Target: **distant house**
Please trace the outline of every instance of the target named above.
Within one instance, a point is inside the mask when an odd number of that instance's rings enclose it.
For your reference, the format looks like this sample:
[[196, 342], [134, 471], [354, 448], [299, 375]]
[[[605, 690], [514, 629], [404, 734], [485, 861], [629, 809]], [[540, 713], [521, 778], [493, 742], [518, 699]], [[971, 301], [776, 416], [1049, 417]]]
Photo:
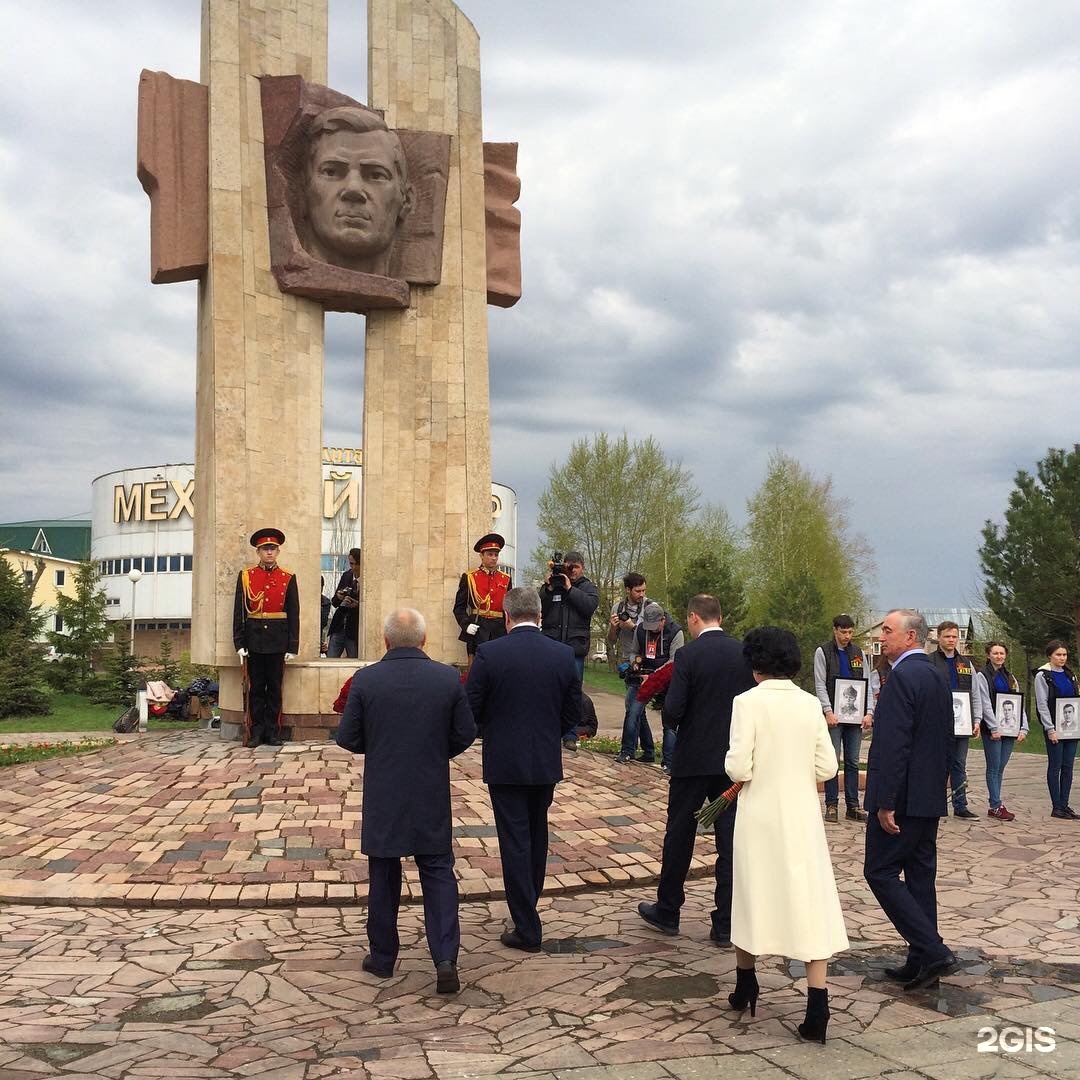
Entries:
[[8, 561], [28, 586], [37, 580], [33, 595], [33, 603], [48, 615], [43, 631], [65, 632], [62, 620], [57, 611], [57, 595], [75, 596], [75, 573], [80, 562], [90, 558], [90, 521], [51, 521], [45, 520], [0, 524], [0, 555]]
[[[963, 655], [969, 655], [978, 637], [978, 632], [984, 627], [988, 613], [982, 609], [958, 608], [941, 609], [919, 609], [926, 620], [930, 630], [927, 643], [927, 651], [932, 652], [937, 650], [937, 635], [936, 628], [940, 623], [948, 621], [955, 622], [959, 628], [958, 651]], [[871, 612], [869, 627], [856, 631], [865, 653], [875, 655], [881, 655], [881, 626], [888, 611]]]

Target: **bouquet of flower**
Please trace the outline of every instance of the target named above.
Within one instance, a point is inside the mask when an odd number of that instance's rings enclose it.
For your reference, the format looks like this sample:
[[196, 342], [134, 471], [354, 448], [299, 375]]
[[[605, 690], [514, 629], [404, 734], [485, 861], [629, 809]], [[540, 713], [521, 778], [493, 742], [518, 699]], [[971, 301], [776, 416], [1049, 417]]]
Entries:
[[736, 800], [744, 782], [736, 781], [717, 798], [706, 804], [697, 812], [695, 816], [700, 826], [704, 828], [711, 828], [719, 815], [727, 810]]
[[642, 682], [637, 693], [637, 701], [642, 702], [647, 702], [655, 709], [661, 709], [673, 675], [673, 662], [669, 661], [646, 677]]

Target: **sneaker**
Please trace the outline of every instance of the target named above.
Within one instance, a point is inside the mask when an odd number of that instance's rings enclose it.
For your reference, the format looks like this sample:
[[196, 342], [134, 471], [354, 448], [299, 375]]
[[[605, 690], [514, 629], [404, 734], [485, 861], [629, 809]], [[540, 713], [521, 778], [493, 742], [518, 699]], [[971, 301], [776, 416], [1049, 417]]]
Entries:
[[988, 816], [1003, 821], [1011, 821], [1015, 819], [1015, 815], [1007, 810], [1003, 804], [995, 808], [988, 810]]
[[635, 759], [640, 763], [655, 764], [656, 762], [655, 756], [651, 754], [648, 755], [642, 754]]
[[845, 818], [848, 820], [863, 822], [867, 820], [868, 816], [867, 812], [857, 807], [848, 807], [846, 811]]
[[1051, 812], [1051, 817], [1061, 819], [1070, 819], [1070, 816], [1066, 810], [1062, 809], [1053, 809]]
[[670, 765], [662, 764], [661, 769], [662, 773], [668, 776], [672, 775], [671, 774], [671, 769]]
[[839, 819], [838, 816], [838, 807], [834, 804], [830, 804], [826, 806], [824, 820], [829, 823], [837, 823]]
[[562, 744], [565, 749], [572, 752], [577, 752], [578, 748], [578, 743], [576, 739], [567, 738], [562, 741]]
[[630, 763], [633, 759], [631, 755], [620, 752], [614, 759], [616, 764], [625, 764]]
[[978, 816], [965, 807], [964, 809], [954, 810], [954, 817], [964, 819], [974, 819]]
[[1064, 812], [1067, 818], [1074, 820], [1080, 820], [1080, 815], [1070, 807], [1066, 806], [1064, 809]]

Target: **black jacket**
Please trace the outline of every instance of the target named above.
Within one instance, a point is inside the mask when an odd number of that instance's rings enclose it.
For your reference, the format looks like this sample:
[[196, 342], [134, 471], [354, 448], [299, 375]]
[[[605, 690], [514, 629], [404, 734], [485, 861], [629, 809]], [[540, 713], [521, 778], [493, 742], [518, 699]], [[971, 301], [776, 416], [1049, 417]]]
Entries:
[[533, 627], [521, 626], [503, 637], [479, 645], [466, 682], [466, 693], [483, 742], [483, 779], [486, 784], [543, 785], [558, 783], [563, 777], [561, 739], [576, 728], [582, 719], [581, 687], [572, 651], [565, 645], [550, 641]]
[[953, 737], [952, 695], [946, 678], [925, 654], [913, 654], [893, 669], [877, 701], [873, 737], [870, 745], [864, 806], [872, 814], [879, 809], [892, 810], [901, 816], [934, 818], [947, 815], [946, 780], [950, 747]]
[[355, 672], [335, 742], [346, 750], [365, 755], [361, 828], [361, 850], [365, 855], [386, 858], [422, 854], [446, 854], [452, 850], [449, 760], [464, 751], [475, 739], [476, 728], [456, 669], [431, 660], [419, 649], [403, 648], [389, 650], [379, 662]]
[[557, 601], [555, 593], [543, 584], [539, 590], [542, 607], [542, 632], [546, 637], [571, 645], [576, 657], [584, 657], [589, 650], [591, 619], [599, 604], [599, 594], [595, 585], [583, 576]]
[[678, 737], [672, 759], [671, 772], [673, 777], [725, 775], [724, 762], [729, 747], [732, 705], [734, 697], [756, 685], [750, 668], [743, 656], [741, 644], [721, 629], [701, 633], [695, 640], [686, 644], [674, 655], [672, 679], [662, 709], [663, 725], [678, 732]]
[[337, 595], [337, 591], [348, 590], [353, 599], [358, 599], [359, 589], [359, 583], [351, 570], [346, 570], [341, 576], [334, 593], [330, 600], [331, 605], [335, 610], [329, 624], [328, 634], [343, 633], [354, 641], [357, 637], [358, 631], [359, 607], [343, 607]]

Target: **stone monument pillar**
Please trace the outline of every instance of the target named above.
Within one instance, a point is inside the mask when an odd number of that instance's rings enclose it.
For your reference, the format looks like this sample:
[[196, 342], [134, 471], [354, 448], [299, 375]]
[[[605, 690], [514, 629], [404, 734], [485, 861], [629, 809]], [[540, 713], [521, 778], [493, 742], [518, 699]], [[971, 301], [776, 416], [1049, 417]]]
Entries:
[[[208, 260], [199, 288], [195, 466], [198, 483], [194, 544], [192, 642], [193, 660], [221, 666], [221, 703], [227, 718], [242, 711], [238, 664], [232, 641], [233, 598], [237, 571], [255, 561], [247, 540], [254, 529], [273, 526], [287, 533], [280, 562], [297, 575], [301, 604], [300, 662], [318, 660], [320, 631], [321, 447], [323, 396], [323, 307], [317, 302], [281, 292], [271, 274], [259, 75], [299, 74], [322, 83], [326, 81], [327, 0], [204, 0], [201, 75], [209, 89]], [[291, 664], [285, 679], [285, 715], [319, 713], [317, 674]]]
[[389, 127], [443, 132], [452, 135], [441, 282], [431, 288], [416, 288], [409, 309], [371, 311], [367, 318], [363, 419], [364, 478], [362, 527], [365, 627], [362, 656], [373, 660], [382, 654], [381, 616], [396, 606], [414, 606], [428, 618], [428, 653], [440, 660], [458, 659], [461, 649], [450, 612], [459, 574], [470, 566], [472, 541], [490, 529], [491, 509], [485, 241], [485, 198], [478, 35], [470, 22], [450, 0], [369, 0], [369, 105], [384, 110]]

